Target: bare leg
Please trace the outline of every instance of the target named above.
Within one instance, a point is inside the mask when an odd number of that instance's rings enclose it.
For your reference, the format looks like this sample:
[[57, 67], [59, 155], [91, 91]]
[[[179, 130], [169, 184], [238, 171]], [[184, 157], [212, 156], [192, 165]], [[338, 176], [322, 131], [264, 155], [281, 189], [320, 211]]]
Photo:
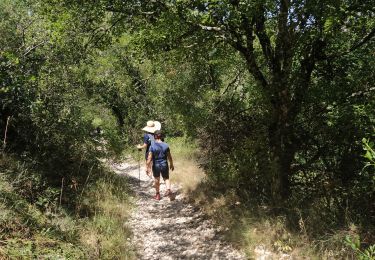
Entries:
[[171, 184], [169, 179], [164, 179], [164, 181], [166, 185], [166, 189], [169, 190], [171, 189]]
[[[147, 175], [152, 178], [153, 177], [152, 170], [152, 162], [151, 165], [151, 171], [148, 173], [146, 172]], [[147, 161], [146, 159], [145, 169], [147, 170], [148, 166], [147, 168]]]
[[160, 177], [157, 177], [153, 180], [155, 180], [155, 187], [156, 193], [159, 193], [160, 191]]

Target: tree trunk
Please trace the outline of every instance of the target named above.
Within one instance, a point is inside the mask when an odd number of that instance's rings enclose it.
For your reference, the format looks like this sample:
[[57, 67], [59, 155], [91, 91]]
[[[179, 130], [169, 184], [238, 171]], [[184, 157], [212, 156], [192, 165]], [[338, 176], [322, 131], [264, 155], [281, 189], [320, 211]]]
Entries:
[[283, 204], [287, 201], [291, 193], [290, 188], [291, 165], [294, 157], [295, 152], [293, 148], [288, 144], [286, 144], [284, 140], [290, 137], [286, 134], [280, 134], [270, 129], [270, 136], [271, 144], [270, 144], [273, 157], [274, 167], [273, 172], [272, 189], [273, 201], [280, 206], [283, 206], [279, 203]]
[[293, 124], [294, 116], [291, 112], [291, 101], [288, 89], [289, 84], [285, 76], [279, 76], [274, 78], [271, 88], [275, 91], [271, 102], [273, 106], [273, 113], [269, 129], [270, 148], [273, 156], [273, 169], [272, 190], [273, 202], [279, 207], [286, 203], [290, 195], [290, 188], [291, 167], [295, 154], [295, 148], [292, 141], [294, 133]]

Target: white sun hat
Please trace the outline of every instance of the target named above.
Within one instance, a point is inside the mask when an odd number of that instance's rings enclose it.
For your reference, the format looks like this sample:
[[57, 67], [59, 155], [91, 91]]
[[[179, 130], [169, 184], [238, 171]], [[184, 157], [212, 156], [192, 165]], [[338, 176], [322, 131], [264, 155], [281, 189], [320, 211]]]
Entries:
[[161, 130], [161, 123], [158, 121], [154, 121], [155, 132], [157, 130]]
[[143, 129], [142, 127], [142, 130], [149, 133], [154, 133], [156, 129], [154, 121], [150, 121], [152, 120], [148, 121], [147, 121], [146, 125]]

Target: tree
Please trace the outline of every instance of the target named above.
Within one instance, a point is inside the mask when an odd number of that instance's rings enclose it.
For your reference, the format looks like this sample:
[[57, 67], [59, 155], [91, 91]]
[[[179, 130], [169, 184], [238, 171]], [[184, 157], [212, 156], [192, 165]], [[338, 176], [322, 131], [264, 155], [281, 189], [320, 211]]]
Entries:
[[268, 101], [270, 118], [268, 125], [269, 144], [275, 164], [273, 181], [275, 202], [285, 201], [290, 194], [290, 181], [292, 173], [292, 166], [298, 146], [295, 126], [311, 88], [313, 75], [317, 70], [317, 64], [325, 62], [333, 62], [339, 58], [352, 53], [372, 42], [375, 32], [373, 25], [369, 20], [375, 14], [370, 1], [357, 2], [337, 1], [249, 1], [231, 0], [221, 1], [213, 0], [211, 1], [171, 1], [129, 2], [125, 4], [120, 1], [103, 2], [105, 11], [113, 14], [113, 21], [123, 20], [118, 24], [126, 24], [128, 28], [142, 33], [146, 31], [151, 34], [149, 42], [166, 50], [182, 45], [183, 43], [200, 44], [207, 38], [230, 45], [241, 54], [246, 63], [246, 68], [256, 81], [259, 88]]
[[[261, 130], [262, 146], [266, 147], [261, 154], [268, 159], [266, 170], [274, 206], [287, 203], [296, 180], [307, 173], [305, 179], [316, 180], [327, 172], [332, 172], [334, 181], [340, 180], [347, 190], [358, 176], [359, 159], [358, 141], [369, 132], [370, 113], [364, 122], [358, 114], [358, 106], [368, 101], [368, 97], [346, 100], [349, 96], [361, 92], [370, 92], [373, 75], [364, 64], [372, 64], [371, 49], [374, 45], [374, 11], [371, 1], [252, 1], [248, 0], [200, 1], [103, 1], [92, 3], [85, 1], [63, 1], [61, 5], [66, 5], [80, 15], [79, 19], [92, 21], [85, 31], [94, 33], [89, 43], [98, 47], [107, 39], [118, 40], [123, 33], [131, 35], [128, 45], [143, 55], [142, 60], [157, 60], [160, 56], [171, 57], [169, 65], [175, 64], [186, 75], [179, 75], [174, 82], [170, 81], [163, 97], [176, 97], [181, 93], [188, 102], [178, 110], [185, 121], [192, 120], [194, 112], [199, 112], [203, 120], [194, 122], [205, 125], [204, 119], [213, 118], [220, 119], [216, 112], [226, 119], [234, 120], [239, 114], [247, 122], [255, 121], [249, 111], [255, 102], [262, 103], [256, 124]], [[244, 92], [235, 104], [218, 101], [219, 91], [227, 92], [225, 86], [235, 74], [212, 64], [212, 55], [218, 50], [226, 53], [219, 62], [223, 66], [230, 64], [224, 60], [241, 55], [242, 61], [237, 63], [243, 68], [235, 70], [243, 74], [244, 69], [252, 76], [241, 90], [231, 88], [235, 97]], [[240, 124], [241, 131], [230, 128], [223, 138], [233, 139], [229, 132], [247, 134], [245, 126]], [[204, 102], [212, 106], [216, 101], [222, 109], [210, 110], [206, 107], [197, 107]], [[295, 189], [303, 192], [310, 182]], [[219, 76], [220, 72], [226, 75], [225, 83]], [[314, 192], [322, 187], [317, 181]], [[163, 68], [159, 60], [155, 70]], [[344, 128], [351, 122], [356, 122], [349, 128]], [[236, 161], [240, 157], [233, 155], [232, 160]], [[162, 85], [170, 79], [161, 79]], [[242, 154], [252, 147], [245, 147]], [[242, 98], [247, 95], [258, 98]], [[338, 129], [346, 135], [334, 132]], [[169, 100], [176, 105], [178, 100]], [[356, 162], [349, 165], [352, 158]]]

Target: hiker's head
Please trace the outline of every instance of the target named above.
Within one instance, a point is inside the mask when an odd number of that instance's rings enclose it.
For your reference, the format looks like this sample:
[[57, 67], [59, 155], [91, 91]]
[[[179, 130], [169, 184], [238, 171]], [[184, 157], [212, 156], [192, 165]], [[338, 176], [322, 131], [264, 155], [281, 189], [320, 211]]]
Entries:
[[157, 139], [162, 139], [162, 132], [160, 130], [156, 130], [154, 133], [154, 138]]

